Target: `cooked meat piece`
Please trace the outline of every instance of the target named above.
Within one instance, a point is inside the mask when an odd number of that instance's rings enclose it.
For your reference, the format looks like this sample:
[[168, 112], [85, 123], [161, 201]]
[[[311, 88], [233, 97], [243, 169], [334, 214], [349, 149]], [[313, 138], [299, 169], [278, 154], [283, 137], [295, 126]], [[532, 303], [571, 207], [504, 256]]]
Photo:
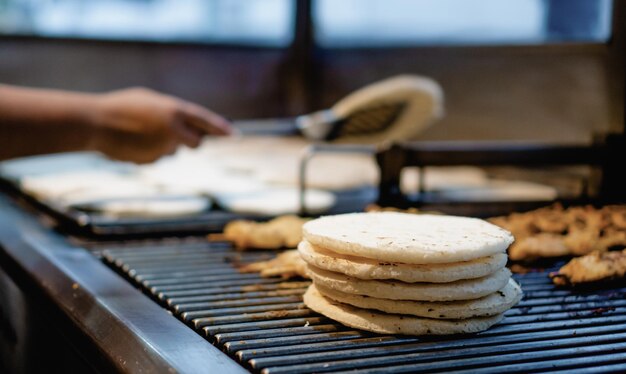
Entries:
[[286, 215], [284, 216], [280, 216], [270, 221], [273, 226], [280, 232], [284, 240], [284, 246], [288, 248], [295, 248], [302, 239], [302, 226], [309, 220], [292, 215]]
[[562, 233], [568, 229], [568, 222], [564, 218], [561, 210], [557, 210], [553, 211], [547, 212], [540, 214], [530, 215], [529, 218], [532, 218], [532, 224], [537, 230], [541, 232], [554, 233], [558, 234]]
[[606, 208], [610, 216], [610, 220], [612, 224], [612, 226], [618, 229], [622, 230], [626, 230], [626, 206], [608, 206]]
[[489, 221], [512, 232], [516, 240], [509, 249], [510, 259], [517, 261], [530, 261], [546, 257], [557, 257], [570, 255], [577, 256], [583, 255], [596, 251], [606, 251], [617, 246], [626, 246], [626, 205], [619, 205], [607, 206], [599, 209], [589, 206], [571, 207], [565, 210], [559, 204], [525, 213], [513, 213], [508, 216], [491, 218]]
[[280, 254], [275, 258], [271, 260], [258, 262], [246, 265], [238, 269], [242, 272], [260, 272], [261, 276], [266, 277], [280, 276], [286, 279], [297, 277], [309, 278], [306, 272], [306, 264], [299, 254], [297, 250], [289, 250]]
[[496, 217], [488, 219], [489, 222], [506, 229], [512, 233], [516, 239], [516, 241], [540, 232], [540, 231], [535, 224], [535, 216], [527, 213], [513, 213], [508, 216]]
[[600, 230], [593, 228], [586, 228], [588, 229], [574, 230], [562, 238], [565, 245], [573, 256], [580, 256], [588, 254], [596, 250], [604, 250], [600, 246], [599, 237], [600, 239]]
[[[626, 248], [626, 231], [619, 230], [613, 229], [606, 229], [601, 235], [599, 242], [599, 248], [606, 248], [610, 250], [613, 249], [617, 249]], [[614, 248], [618, 246], [620, 248]]]
[[270, 249], [295, 248], [302, 238], [302, 225], [308, 220], [292, 215], [286, 216], [281, 216], [267, 222], [259, 222], [243, 220], [238, 220], [228, 223], [224, 230], [224, 235], [225, 239], [233, 242], [237, 249]]
[[517, 263], [513, 264], [512, 263], [509, 268], [513, 273], [518, 274], [526, 274], [536, 272], [544, 272], [545, 270], [544, 268], [538, 267], [531, 267], [527, 266]]
[[595, 252], [581, 257], [575, 258], [565, 265], [557, 272], [549, 274], [555, 284], [560, 285], [574, 285], [583, 283], [596, 282], [624, 278], [626, 274], [626, 249], [621, 251], [605, 252]]
[[413, 213], [417, 214], [420, 213], [425, 213], [414, 207], [411, 207], [407, 209], [403, 209], [394, 207], [383, 207], [376, 204], [370, 204], [365, 207], [365, 212], [388, 212], [386, 211], [392, 212]]
[[284, 247], [284, 242], [281, 234], [267, 224], [259, 223], [253, 221], [241, 220], [237, 220], [227, 224], [224, 229], [224, 239], [232, 241], [237, 249], [247, 249], [251, 248], [268, 249], [278, 249]]
[[531, 260], [542, 258], [546, 258], [566, 256], [570, 254], [570, 250], [565, 244], [562, 236], [548, 233], [542, 233], [530, 237], [526, 237], [515, 243], [509, 249], [509, 258], [514, 261]]

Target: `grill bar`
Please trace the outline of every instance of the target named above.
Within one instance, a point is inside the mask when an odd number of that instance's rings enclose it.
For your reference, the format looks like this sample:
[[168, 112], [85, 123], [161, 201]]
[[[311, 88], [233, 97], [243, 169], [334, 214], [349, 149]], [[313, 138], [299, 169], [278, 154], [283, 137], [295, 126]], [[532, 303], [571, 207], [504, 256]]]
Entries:
[[275, 254], [267, 252], [237, 252], [220, 243], [170, 243], [134, 244], [127, 249], [121, 246], [111, 249], [103, 248], [100, 252], [105, 262], [124, 275], [172, 313], [250, 370], [269, 374], [278, 373], [333, 372], [349, 371], [385, 373], [458, 371], [479, 373], [545, 371], [618, 372], [626, 370], [626, 288], [579, 290], [556, 288], [544, 271], [515, 276], [525, 291], [524, 299], [514, 308], [507, 312], [503, 321], [491, 329], [478, 334], [448, 337], [408, 337], [373, 334], [348, 328], [309, 310], [302, 304], [301, 295], [309, 285], [309, 281], [286, 281], [276, 278], [262, 278], [255, 274], [242, 274], [237, 269], [240, 265], [270, 258]]
[[214, 336], [216, 341], [225, 344], [229, 342], [236, 341], [244, 344], [249, 341], [276, 337], [280, 337], [281, 341], [286, 337], [290, 337], [310, 334], [311, 337], [315, 334], [323, 333], [328, 336], [333, 336], [335, 332], [340, 332], [346, 329], [335, 324], [324, 324], [324, 322], [317, 322], [312, 324], [310, 319], [308, 319], [309, 325], [290, 327], [285, 327], [261, 330], [243, 331], [237, 332], [219, 333]]
[[220, 295], [224, 293], [245, 292], [268, 291], [287, 289], [292, 289], [302, 287], [303, 284], [308, 286], [309, 282], [292, 282], [270, 281], [272, 282], [267, 282], [252, 284], [246, 284], [238, 286], [210, 287], [212, 288], [194, 288], [183, 290], [179, 290], [155, 293], [161, 299], [167, 299], [171, 297], [185, 297], [207, 295]]
[[[330, 341], [337, 341], [345, 339], [355, 343], [357, 339], [368, 335], [358, 331], [341, 331], [322, 334], [314, 334], [304, 337], [302, 335], [286, 336], [282, 336], [277, 339], [260, 339], [244, 341], [232, 341], [232, 336], [230, 342], [228, 338], [222, 339], [222, 341], [226, 341], [225, 346], [228, 351], [237, 351], [237, 356], [241, 358], [254, 356], [259, 357], [258, 348], [272, 347], [277, 345], [277, 341], [280, 341], [283, 345], [300, 343], [302, 340], [306, 340], [309, 344], [314, 343]], [[374, 338], [372, 342], [380, 343], [382, 340], [379, 338]], [[249, 350], [239, 350], [244, 348], [248, 348], [251, 346], [256, 348]], [[250, 342], [250, 345], [245, 344]]]
[[168, 299], [168, 304], [178, 306], [188, 303], [208, 301], [230, 300], [243, 299], [263, 298], [279, 296], [297, 295], [301, 295], [305, 292], [306, 288], [280, 289], [276, 289], [271, 291], [239, 293], [202, 295], [183, 297], [174, 297]]
[[188, 315], [199, 314], [201, 315], [206, 312], [210, 312], [212, 309], [251, 306], [259, 305], [276, 304], [288, 302], [297, 302], [301, 301], [301, 297], [296, 295], [286, 296], [272, 297], [248, 299], [232, 300], [225, 300], [219, 301], [184, 304], [180, 304], [175, 307], [176, 312], [187, 312]]
[[[577, 368], [576, 372], [580, 374], [585, 374], [608, 373], [622, 373], [626, 372], [626, 363], [622, 362], [625, 360], [621, 357], [616, 364], [606, 364], [597, 367]], [[548, 372], [552, 373], [571, 373], [571, 370], [567, 369], [563, 370], [552, 370]]]
[[284, 327], [293, 327], [311, 325], [326, 323], [330, 323], [331, 321], [324, 317], [310, 317], [308, 318], [299, 318], [254, 322], [230, 324], [213, 326], [207, 326], [203, 327], [203, 330], [208, 337], [220, 333], [242, 331], [247, 331], [263, 329], [270, 329]]
[[[320, 352], [332, 351], [338, 358], [342, 353], [333, 351], [338, 349], [359, 349], [357, 354], [367, 358], [372, 352], [376, 354], [376, 349], [371, 352], [366, 349], [370, 346], [376, 346], [380, 338], [368, 338], [366, 339], [356, 339], [345, 342], [335, 342], [331, 341], [324, 344], [304, 344], [285, 347], [276, 347], [276, 339], [268, 339], [257, 345], [254, 341], [249, 341], [252, 347], [241, 344], [245, 349], [240, 352], [239, 356], [250, 359], [254, 357], [265, 357], [281, 355], [287, 361], [289, 355], [298, 355], [303, 361], [308, 360], [315, 362], [316, 357], [321, 356]], [[507, 338], [507, 342], [513, 343], [565, 338], [572, 336], [572, 331], [566, 330], [547, 331], [516, 334], [512, 334]], [[477, 347], [501, 344], [501, 337], [484, 337], [479, 340], [469, 342], [462, 339], [443, 341], [438, 341], [437, 349], [447, 349], [465, 347]], [[576, 329], [576, 336], [592, 336], [606, 334], [626, 332], [626, 324]], [[402, 343], [411, 344], [421, 342], [416, 338], [398, 342], [398, 338], [386, 340], [390, 345]], [[433, 348], [427, 344], [423, 343], [419, 345], [412, 345], [417, 349], [427, 350]], [[262, 344], [276, 348], [259, 349]]]
[[358, 351], [345, 351], [343, 360], [332, 361], [327, 358], [323, 361], [312, 364], [297, 364], [273, 368], [272, 365], [283, 364], [275, 359], [259, 359], [252, 362], [253, 367], [270, 367], [269, 372], [276, 373], [323, 372], [330, 367], [334, 369], [350, 369], [367, 367], [398, 365], [403, 367], [410, 362], [412, 372], [422, 371], [430, 372], [444, 368], [448, 370], [453, 368], [476, 367], [504, 363], [528, 361], [547, 357], [556, 358], [563, 356], [575, 356], [589, 352], [597, 352], [626, 351], [626, 343], [618, 343], [626, 334], [622, 334], [618, 336], [592, 337], [564, 339], [560, 341], [547, 341], [499, 345], [495, 346], [447, 350], [437, 350], [433, 352], [416, 352], [415, 347], [410, 346], [390, 347], [395, 349], [387, 349], [383, 356], [353, 358]]
[[[505, 362], [507, 361], [513, 364], [504, 364], [500, 365], [500, 362], [490, 362], [485, 359], [477, 359], [473, 362], [463, 361], [445, 368], [441, 367], [436, 369], [430, 370], [434, 365], [425, 365], [421, 366], [413, 365], [406, 365], [389, 368], [377, 368], [373, 370], [350, 370], [349, 373], [431, 373], [435, 370], [439, 371], [444, 370], [448, 373], [477, 373], [481, 374], [494, 373], [524, 373], [550, 370], [556, 367], [563, 368], [570, 368], [567, 372], [572, 373], [575, 368], [577, 373], [579, 368], [586, 366], [593, 368], [600, 369], [606, 364], [611, 363], [618, 363], [621, 368], [626, 367], [623, 363], [626, 359], [626, 353], [622, 353], [605, 355], [597, 354], [596, 349], [590, 348], [591, 352], [575, 351], [568, 352], [565, 356], [586, 354], [586, 357], [571, 357], [555, 359], [559, 353], [554, 351], [546, 352], [539, 356], [529, 357], [531, 355], [521, 355], [515, 354], [501, 357]], [[468, 369], [460, 370], [446, 370], [452, 368], [469, 367]], [[278, 372], [277, 371], [264, 370], [263, 373]], [[486, 364], [490, 364], [489, 368], [480, 367]], [[600, 370], [597, 372], [610, 372], [605, 370]], [[543, 360], [538, 362], [535, 360]], [[525, 362], [531, 360], [531, 362]]]

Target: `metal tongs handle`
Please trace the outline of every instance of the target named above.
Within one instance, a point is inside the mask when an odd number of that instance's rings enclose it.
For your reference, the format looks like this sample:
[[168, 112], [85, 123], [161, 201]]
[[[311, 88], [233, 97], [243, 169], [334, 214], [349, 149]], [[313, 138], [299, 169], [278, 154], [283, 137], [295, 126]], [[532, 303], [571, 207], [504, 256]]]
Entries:
[[314, 156], [323, 153], [351, 153], [372, 155], [376, 154], [381, 147], [381, 144], [343, 144], [321, 143], [315, 143], [306, 147], [300, 159], [299, 174], [299, 192], [300, 214], [302, 217], [309, 215], [306, 206], [306, 173], [309, 163]]

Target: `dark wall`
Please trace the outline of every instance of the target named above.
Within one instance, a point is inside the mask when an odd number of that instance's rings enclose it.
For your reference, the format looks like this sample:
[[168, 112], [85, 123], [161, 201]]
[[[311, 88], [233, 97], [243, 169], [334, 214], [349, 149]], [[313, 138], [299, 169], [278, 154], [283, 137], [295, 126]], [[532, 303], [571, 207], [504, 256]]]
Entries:
[[102, 42], [38, 40], [0, 40], [0, 83], [88, 91], [103, 91], [132, 86], [141, 85], [192, 100], [212, 108], [230, 117], [261, 117], [283, 114], [285, 95], [279, 71], [285, 59], [285, 51], [266, 49], [249, 49], [217, 48], [205, 46], [173, 46], [154, 44], [108, 43]]
[[357, 53], [346, 51], [327, 54], [324, 61], [323, 90], [324, 105], [328, 105], [348, 91], [355, 88], [362, 82], [374, 81], [395, 74], [408, 73], [423, 74], [434, 78], [442, 85], [446, 99], [446, 117], [423, 134], [422, 139], [502, 139], [539, 140], [571, 142], [590, 140], [593, 133], [604, 133], [619, 125], [620, 120], [611, 118], [609, 109], [612, 104], [609, 92], [606, 53], [592, 52], [585, 48], [558, 48], [549, 52], [541, 48], [512, 47], [508, 48], [484, 48], [430, 49], [395, 51], [394, 58], [389, 58], [390, 51], [364, 51]]
[[[0, 82], [31, 86], [50, 87], [86, 91], [102, 91], [137, 85], [149, 87], [201, 103], [232, 118], [278, 117], [326, 107], [353, 90], [363, 85], [395, 74], [412, 73], [431, 76], [442, 84], [446, 97], [446, 117], [423, 134], [422, 139], [536, 139], [550, 141], [589, 141], [594, 134], [622, 128], [623, 108], [620, 97], [624, 81], [609, 70], [611, 58], [607, 47], [599, 46], [383, 49], [375, 50], [317, 50], [313, 66], [317, 69], [314, 77], [297, 77], [298, 69], [286, 50], [197, 46], [27, 39], [0, 39]], [[302, 88], [314, 98], [303, 103]]]

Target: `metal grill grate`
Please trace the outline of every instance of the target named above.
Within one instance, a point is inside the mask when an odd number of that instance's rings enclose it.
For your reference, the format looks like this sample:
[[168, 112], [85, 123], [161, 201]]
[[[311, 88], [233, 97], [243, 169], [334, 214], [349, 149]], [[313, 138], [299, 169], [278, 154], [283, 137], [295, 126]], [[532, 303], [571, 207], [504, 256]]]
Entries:
[[358, 371], [379, 373], [420, 372], [470, 372], [474, 373], [547, 371], [610, 372], [626, 372], [626, 287], [581, 292], [555, 288], [544, 272], [515, 276], [525, 290], [525, 296], [518, 306], [507, 312], [504, 321], [485, 332], [473, 335], [448, 337], [410, 337], [377, 335], [345, 327], [303, 307], [301, 296], [310, 282], [260, 278], [257, 274], [240, 274], [236, 265], [274, 257], [270, 252], [235, 252], [226, 244], [207, 243], [143, 244], [104, 249], [101, 253], [104, 261], [126, 276], [175, 315], [250, 370], [266, 373], [285, 373]]

